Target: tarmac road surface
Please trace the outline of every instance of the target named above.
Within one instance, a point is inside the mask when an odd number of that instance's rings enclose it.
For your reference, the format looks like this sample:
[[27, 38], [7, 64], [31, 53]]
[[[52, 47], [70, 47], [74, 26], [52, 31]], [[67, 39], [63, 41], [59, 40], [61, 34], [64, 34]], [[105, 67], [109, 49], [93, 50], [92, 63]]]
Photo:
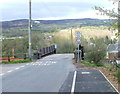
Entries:
[[[58, 92], [60, 88], [64, 82], [68, 75], [70, 71], [74, 71], [75, 70], [75, 66], [72, 63], [73, 54], [55, 54], [42, 58], [44, 59], [37, 60], [36, 62], [23, 64], [12, 65], [3, 65], [3, 69], [5, 67], [3, 75], [1, 75], [2, 77], [2, 91], [5, 92]], [[9, 68], [10, 67], [12, 68]]]

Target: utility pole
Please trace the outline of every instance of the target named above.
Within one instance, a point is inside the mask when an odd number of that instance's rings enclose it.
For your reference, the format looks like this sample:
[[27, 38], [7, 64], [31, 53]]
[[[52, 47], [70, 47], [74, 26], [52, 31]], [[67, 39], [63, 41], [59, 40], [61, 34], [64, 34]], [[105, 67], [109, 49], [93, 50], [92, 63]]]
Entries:
[[31, 19], [31, 0], [29, 0], [29, 22], [28, 31], [29, 43], [29, 59], [32, 59], [32, 56], [31, 49], [32, 51], [31, 47], [31, 43], [32, 45], [31, 40], [31, 26], [32, 28]]
[[73, 51], [73, 36], [72, 27], [71, 29], [71, 42], [72, 44], [71, 47]]

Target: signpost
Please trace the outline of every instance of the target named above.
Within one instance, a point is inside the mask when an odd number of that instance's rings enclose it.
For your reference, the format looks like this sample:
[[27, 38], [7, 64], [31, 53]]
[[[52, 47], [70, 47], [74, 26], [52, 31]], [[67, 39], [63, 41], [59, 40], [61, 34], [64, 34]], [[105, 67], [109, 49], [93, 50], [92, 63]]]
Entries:
[[78, 60], [77, 61], [79, 62], [81, 58], [81, 56], [80, 58], [81, 54], [79, 46], [81, 43], [82, 37], [82, 33], [78, 31], [76, 33], [76, 42], [78, 45]]
[[78, 31], [76, 33], [76, 40], [77, 44], [81, 44], [82, 33]]

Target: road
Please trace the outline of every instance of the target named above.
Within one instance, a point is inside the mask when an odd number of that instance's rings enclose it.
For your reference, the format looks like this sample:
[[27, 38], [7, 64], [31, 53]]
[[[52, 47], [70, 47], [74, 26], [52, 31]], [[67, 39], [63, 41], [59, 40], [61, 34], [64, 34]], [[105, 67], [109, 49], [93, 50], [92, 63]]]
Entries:
[[[19, 94], [15, 92], [28, 92], [28, 94], [43, 94], [38, 92], [42, 92], [50, 92], [58, 92], [61, 94], [65, 93], [63, 92], [68, 92], [68, 94], [71, 94], [71, 92], [81, 92], [78, 94], [101, 94], [100, 91], [103, 94], [118, 94], [118, 92], [116, 90], [109, 82], [104, 76], [105, 75], [98, 70], [82, 69], [76, 69], [72, 62], [73, 54], [55, 54], [43, 58], [34, 62], [30, 63], [14, 64], [8, 64], [2, 65], [3, 70], [1, 74], [0, 72], [0, 79], [2, 83], [2, 91], [5, 92], [13, 92], [11, 93], [2, 93], [5, 94]], [[23, 93], [18, 93], [21, 94], [25, 94]], [[0, 68], [1, 70], [1, 66]], [[1, 86], [1, 82], [0, 84]]]
[[1, 74], [2, 76], [2, 91], [5, 92], [59, 92], [59, 90], [62, 85], [67, 77], [69, 73], [70, 72], [75, 70], [75, 66], [72, 63], [73, 54], [54, 54], [56, 55], [51, 55], [32, 63], [21, 64], [3, 65], [3, 74]]

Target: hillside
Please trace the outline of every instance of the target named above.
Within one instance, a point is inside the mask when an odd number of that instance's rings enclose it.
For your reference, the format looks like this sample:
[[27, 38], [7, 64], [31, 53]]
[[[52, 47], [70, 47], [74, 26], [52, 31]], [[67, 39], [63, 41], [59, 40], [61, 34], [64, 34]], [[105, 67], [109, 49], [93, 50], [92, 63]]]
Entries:
[[[95, 19], [85, 18], [83, 19], [72, 19], [56, 20], [32, 20], [32, 30], [34, 34], [34, 32], [36, 33], [43, 32], [41, 33], [48, 32], [55, 32], [59, 29], [57, 28], [62, 29], [74, 27], [72, 28], [76, 27], [81, 26], [110, 26], [114, 20], [105, 20]], [[3, 36], [11, 37], [12, 36], [22, 36], [27, 35], [28, 27], [28, 19], [19, 19], [21, 20], [5, 21], [2, 22], [2, 26]]]

